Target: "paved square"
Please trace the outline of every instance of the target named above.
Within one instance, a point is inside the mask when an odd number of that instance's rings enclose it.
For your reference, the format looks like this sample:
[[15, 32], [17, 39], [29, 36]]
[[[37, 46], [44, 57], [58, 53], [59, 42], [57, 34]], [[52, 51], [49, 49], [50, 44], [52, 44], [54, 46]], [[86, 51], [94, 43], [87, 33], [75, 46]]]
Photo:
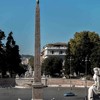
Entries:
[[[76, 96], [70, 97], [64, 97], [64, 93], [66, 93], [70, 92], [70, 88], [64, 87], [46, 87], [48, 88], [44, 88], [43, 91], [43, 100], [52, 100], [50, 99], [55, 98], [55, 100], [84, 100], [85, 94], [85, 88], [74, 88], [71, 90], [74, 94], [75, 93]], [[27, 89], [29, 88], [25, 89], [13, 88], [0, 88], [0, 100], [18, 100], [18, 98], [21, 98], [23, 100], [31, 100], [32, 96], [32, 89]]]

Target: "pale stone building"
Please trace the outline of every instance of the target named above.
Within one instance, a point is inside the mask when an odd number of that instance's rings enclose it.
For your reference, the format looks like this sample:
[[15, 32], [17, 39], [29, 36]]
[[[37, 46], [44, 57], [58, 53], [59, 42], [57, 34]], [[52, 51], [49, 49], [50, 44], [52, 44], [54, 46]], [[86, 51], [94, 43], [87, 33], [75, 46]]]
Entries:
[[60, 58], [64, 61], [66, 53], [67, 48], [67, 44], [66, 43], [62, 43], [58, 42], [60, 43], [54, 43], [45, 45], [42, 50], [41, 57], [41, 61], [42, 61], [47, 58], [52, 56], [56, 56]]

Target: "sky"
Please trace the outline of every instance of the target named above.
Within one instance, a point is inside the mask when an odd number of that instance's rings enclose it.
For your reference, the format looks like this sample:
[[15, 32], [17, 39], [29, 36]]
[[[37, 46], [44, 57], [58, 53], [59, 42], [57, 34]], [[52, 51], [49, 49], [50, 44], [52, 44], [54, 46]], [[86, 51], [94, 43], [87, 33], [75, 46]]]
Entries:
[[[41, 50], [46, 44], [50, 43], [63, 42], [67, 43], [71, 38], [75, 38], [74, 37], [75, 32], [88, 31], [94, 31], [99, 34], [100, 34], [100, 0], [40, 0], [40, 7], [41, 33]], [[13, 32], [13, 36], [15, 40], [17, 45], [19, 45], [20, 53], [21, 54], [25, 54], [34, 55], [34, 42], [35, 36], [34, 38], [35, 32], [35, 14], [36, 0], [0, 0], [0, 29], [5, 32], [6, 38], [11, 31]], [[6, 40], [7, 39], [3, 40], [6, 41]]]

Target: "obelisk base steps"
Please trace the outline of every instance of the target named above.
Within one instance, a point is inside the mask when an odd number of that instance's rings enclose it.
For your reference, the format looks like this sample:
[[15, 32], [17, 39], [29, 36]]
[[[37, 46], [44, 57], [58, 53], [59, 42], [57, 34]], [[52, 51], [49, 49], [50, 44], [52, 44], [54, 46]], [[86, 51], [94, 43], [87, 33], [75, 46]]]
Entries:
[[32, 88], [33, 92], [33, 100], [43, 100], [43, 94], [42, 96], [43, 92], [43, 89], [42, 91], [43, 85], [41, 82], [36, 82], [32, 84], [33, 88], [32, 86], [33, 90]]

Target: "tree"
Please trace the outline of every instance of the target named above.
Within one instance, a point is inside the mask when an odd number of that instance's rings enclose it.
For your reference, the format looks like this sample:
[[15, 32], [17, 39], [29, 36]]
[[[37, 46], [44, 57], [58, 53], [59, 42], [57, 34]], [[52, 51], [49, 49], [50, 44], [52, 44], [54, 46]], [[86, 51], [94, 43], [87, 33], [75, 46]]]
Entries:
[[[0, 30], [0, 41], [4, 39], [5, 38], [5, 34], [4, 31]], [[0, 43], [2, 44], [1, 41]]]
[[4, 76], [6, 72], [6, 56], [5, 47], [3, 43], [2, 44], [2, 40], [5, 38], [5, 34], [4, 31], [0, 30], [0, 72], [2, 72], [2, 76]]
[[[86, 74], [89, 74], [91, 70], [90, 70], [90, 63], [89, 63], [89, 59], [90, 59], [91, 51], [93, 49], [92, 43], [90, 40], [89, 36], [87, 31], [84, 31], [84, 33], [81, 40], [80, 47], [78, 48], [79, 50], [77, 50], [77, 54], [78, 56], [77, 57], [79, 58], [77, 63], [80, 62], [81, 64], [80, 64], [81, 68], [78, 67], [77, 69], [79, 69], [79, 71], [83, 73], [84, 72], [85, 73], [86, 70], [86, 67], [88, 67], [87, 70]], [[86, 60], [88, 60], [87, 62]], [[80, 59], [80, 61], [79, 60]], [[81, 64], [83, 64], [81, 65]], [[78, 53], [79, 52], [79, 53]], [[77, 59], [77, 58], [76, 58]], [[86, 65], [87, 64], [87, 65]]]
[[69, 60], [71, 55], [70, 52], [71, 54], [70, 49], [70, 43], [68, 43], [66, 54], [64, 66], [66, 76], [67, 75], [71, 74], [70, 73], [70, 64]]
[[68, 42], [66, 53], [65, 59], [64, 70], [65, 68], [65, 72], [66, 78], [68, 76], [69, 78], [69, 75], [74, 73], [74, 66], [73, 68], [74, 62], [73, 64], [74, 56], [73, 57], [72, 53], [70, 49], [70, 43]]
[[25, 72], [26, 71], [24, 67], [24, 66], [21, 65], [21, 58], [20, 60], [21, 57], [19, 53], [19, 47], [14, 40], [13, 36], [11, 35], [14, 33], [10, 32], [7, 38], [7, 41], [5, 46], [2, 41], [4, 38], [5, 40], [5, 34], [1, 29], [0, 32], [0, 71], [2, 74], [3, 79], [5, 77], [6, 77], [7, 74], [5, 73], [10, 72], [12, 78], [13, 74], [19, 74], [19, 75]]
[[49, 75], [53, 77], [58, 76], [59, 76], [63, 73], [61, 73], [62, 67], [62, 60], [60, 58], [56, 57], [49, 57], [45, 59], [42, 64], [42, 71], [45, 75]]
[[[69, 44], [70, 42], [70, 51], [74, 57], [75, 58], [74, 61], [74, 66], [73, 67], [75, 68], [73, 68], [78, 75], [78, 72], [83, 73], [85, 73], [85, 67], [86, 65], [85, 58], [88, 57], [88, 60], [91, 59], [92, 56], [91, 56], [94, 51], [94, 49], [100, 39], [99, 40], [99, 35], [97, 33], [88, 31], [85, 31], [81, 32], [76, 32], [73, 39], [70, 39]], [[91, 73], [91, 65], [89, 61], [88, 64], [88, 74]], [[94, 63], [93, 61], [92, 63]]]
[[7, 62], [7, 68], [11, 75], [12, 78], [13, 76], [13, 74], [22, 74], [20, 73], [24, 71], [24, 70], [22, 66], [20, 66], [21, 60], [20, 58], [22, 57], [19, 55], [19, 46], [15, 44], [17, 43], [14, 41], [13, 35], [12, 37], [13, 33], [11, 32], [10, 32], [7, 38], [6, 49], [7, 60], [6, 58]]
[[34, 68], [34, 57], [32, 57], [29, 59], [29, 63], [33, 70]]
[[92, 63], [91, 66], [92, 70], [94, 67], [99, 67], [100, 69], [100, 41], [98, 41], [98, 42], [92, 50], [91, 59], [90, 59]]

